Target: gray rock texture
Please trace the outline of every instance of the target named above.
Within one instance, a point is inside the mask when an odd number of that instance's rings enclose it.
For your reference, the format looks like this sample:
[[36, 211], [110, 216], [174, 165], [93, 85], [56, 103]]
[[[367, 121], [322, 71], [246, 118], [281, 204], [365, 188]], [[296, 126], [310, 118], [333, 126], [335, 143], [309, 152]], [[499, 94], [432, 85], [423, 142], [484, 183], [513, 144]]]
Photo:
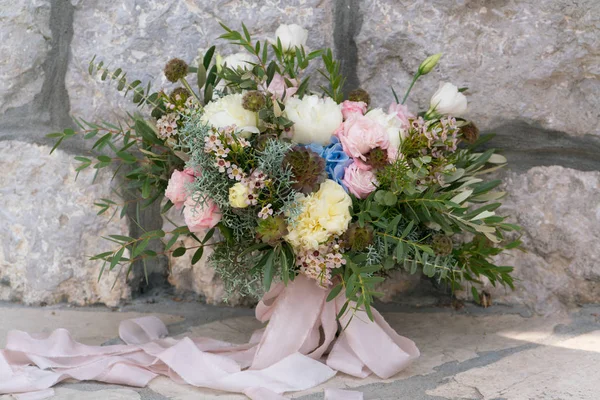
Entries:
[[499, 257], [499, 265], [515, 265], [516, 291], [488, 288], [495, 302], [526, 305], [537, 312], [544, 314], [587, 303], [600, 303], [600, 248], [597, 243], [600, 236], [600, 172], [582, 172], [556, 166], [531, 168], [526, 174], [508, 174], [504, 189], [510, 193], [500, 211], [505, 214], [514, 216], [515, 221], [523, 227], [522, 238], [527, 253], [516, 252]]
[[430, 54], [445, 53], [437, 68], [417, 83], [409, 104], [421, 108], [427, 108], [430, 97], [437, 88], [438, 81], [450, 81], [461, 87], [468, 87], [470, 110], [468, 116], [485, 128], [493, 128], [508, 120], [519, 120], [578, 136], [588, 134], [600, 135], [600, 48], [597, 32], [600, 25], [600, 8], [595, 0], [573, 3], [569, 1], [444, 1], [378, 0], [360, 3], [362, 27], [355, 41], [360, 55], [357, 67], [360, 83], [370, 92], [377, 102], [389, 102], [393, 100], [390, 85], [403, 94], [421, 61]]
[[156, 87], [172, 87], [162, 74], [163, 67], [168, 60], [175, 57], [181, 58], [190, 63], [202, 52], [214, 44], [221, 44], [220, 50], [224, 55], [239, 51], [239, 47], [225, 45], [225, 40], [216, 40], [224, 31], [219, 24], [219, 20], [236, 30], [244, 23], [258, 40], [273, 37], [279, 23], [299, 23], [312, 31], [309, 47], [316, 48], [333, 45], [331, 36], [333, 14], [331, 1], [310, 0], [243, 2], [222, 0], [176, 1], [144, 0], [114, 3], [97, 1], [92, 7], [88, 2], [81, 1], [75, 2], [74, 22], [74, 36], [72, 44], [72, 57], [66, 80], [70, 96], [79, 98], [72, 106], [72, 113], [93, 118], [112, 118], [124, 115], [124, 110], [133, 108], [129, 100], [123, 100], [115, 88], [88, 75], [88, 62], [95, 56], [114, 68], [120, 67], [129, 72], [130, 78], [152, 81]]
[[109, 196], [111, 189], [108, 179], [101, 179], [95, 184], [91, 183], [95, 170], [83, 171], [75, 181], [76, 174], [72, 157], [60, 150], [51, 155], [49, 147], [15, 141], [1, 141], [0, 146], [0, 195], [2, 199], [0, 233], [0, 299], [34, 304], [64, 302], [81, 305], [102, 303], [113, 306], [130, 297], [130, 291], [122, 275], [118, 277], [118, 270], [106, 271], [102, 279], [98, 280], [101, 264], [87, 259], [91, 256], [111, 249], [110, 243], [100, 237], [110, 234], [128, 234], [126, 221], [115, 218], [110, 221], [110, 213], [99, 216], [93, 204], [96, 199]]
[[[200, 295], [207, 304], [226, 304], [232, 306], [242, 304], [242, 299], [236, 296], [227, 296], [225, 290], [223, 283], [213, 268], [209, 265], [208, 260], [213, 251], [210, 245], [204, 248], [202, 257], [196, 264], [192, 265], [192, 258], [196, 250], [187, 251], [182, 257], [173, 257], [169, 254], [168, 261], [168, 283], [174, 287], [176, 291], [181, 293], [190, 292]], [[173, 208], [168, 211], [162, 228], [166, 233], [175, 228], [174, 222], [177, 226], [182, 226], [186, 224], [181, 213]], [[182, 237], [172, 248], [182, 247], [191, 248], [199, 244], [192, 238]], [[209, 244], [219, 239], [219, 234], [215, 233]], [[196, 235], [201, 239], [205, 236], [206, 232], [200, 232]]]
[[[133, 293], [145, 291], [143, 275], [137, 266], [129, 283], [119, 279], [111, 292], [112, 279], [96, 280], [99, 265], [88, 261], [86, 257], [104, 250], [106, 243], [98, 235], [121, 232], [135, 236], [141, 231], [134, 225], [95, 217], [94, 199], [108, 195], [109, 177], [100, 177], [97, 185], [88, 185], [90, 177], [83, 173], [75, 183], [71, 157], [86, 150], [82, 141], [74, 140], [50, 157], [46, 133], [74, 126], [71, 114], [89, 120], [118, 120], [134, 108], [132, 102], [116, 92], [114, 83], [101, 82], [86, 71], [93, 54], [113, 68], [122, 67], [130, 77], [171, 89], [162, 76], [163, 64], [174, 56], [191, 62], [222, 33], [218, 20], [238, 28], [243, 20], [257, 38], [271, 38], [279, 23], [299, 23], [310, 30], [309, 47], [332, 46], [348, 79], [346, 90], [361, 86], [370, 92], [376, 106], [386, 107], [393, 99], [390, 86], [402, 93], [420, 62], [431, 53], [444, 52], [438, 67], [417, 83], [408, 103], [413, 110], [424, 108], [441, 80], [469, 87], [469, 116], [484, 130], [499, 133], [494, 145], [503, 149], [511, 165], [506, 184], [510, 194], [504, 209], [525, 227], [524, 239], [528, 252], [502, 261], [516, 266], [518, 289], [514, 292], [492, 291], [496, 302], [525, 305], [543, 314], [582, 303], [599, 302], [598, 283], [600, 259], [595, 244], [599, 237], [598, 185], [600, 166], [600, 45], [597, 33], [600, 27], [600, 8], [596, 0], [517, 1], [293, 0], [236, 1], [218, 0], [127, 0], [119, 2], [71, 0], [0, 1], [0, 50], [10, 56], [0, 59], [0, 184], [2, 225], [0, 229], [0, 298], [31, 303], [68, 301], [79, 304], [102, 302], [113, 305]], [[161, 260], [150, 266], [152, 285], [169, 284], [182, 291], [191, 291], [214, 303], [222, 301], [222, 286], [203, 259], [192, 268], [186, 258]], [[417, 289], [422, 282], [399, 274], [382, 288], [388, 299]], [[157, 210], [148, 210], [141, 219], [147, 230], [164, 226]], [[225, 47], [220, 50], [225, 55], [238, 50]]]
[[40, 0], [33, 1], [27, 0], [19, 0], [15, 1], [3, 0], [0, 3], [0, 53], [4, 55], [0, 61], [0, 113], [11, 107], [17, 107], [31, 102], [33, 98], [41, 89], [44, 79], [44, 73], [42, 66], [50, 49], [49, 40], [51, 34], [49, 25], [50, 1]]

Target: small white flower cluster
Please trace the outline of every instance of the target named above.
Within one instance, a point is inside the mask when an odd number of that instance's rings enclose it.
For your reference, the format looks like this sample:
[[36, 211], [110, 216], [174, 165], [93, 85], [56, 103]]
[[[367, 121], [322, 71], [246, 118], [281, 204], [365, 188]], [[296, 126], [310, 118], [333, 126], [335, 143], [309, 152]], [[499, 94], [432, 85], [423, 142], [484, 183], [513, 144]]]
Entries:
[[266, 219], [273, 214], [272, 204], [268, 203], [265, 207], [264, 206], [258, 214], [258, 217], [262, 219]]
[[189, 97], [182, 105], [181, 102], [182, 99], [180, 94], [175, 94], [175, 103], [166, 101], [165, 106], [166, 110], [171, 111], [157, 120], [157, 124], [158, 136], [162, 139], [168, 139], [178, 134], [178, 125], [182, 123], [181, 116], [191, 114], [192, 111], [200, 107], [199, 103], [192, 97]]
[[222, 129], [213, 129], [212, 133], [205, 138], [205, 153], [212, 153], [215, 157], [215, 166], [218, 168], [219, 172], [227, 173], [230, 179], [234, 179], [240, 181], [246, 176], [241, 168], [227, 160], [233, 146], [240, 146], [243, 148], [250, 146], [250, 142], [243, 138], [236, 136], [234, 127], [230, 126]]
[[164, 115], [159, 119], [157, 120], [157, 124], [158, 136], [162, 139], [167, 139], [174, 136], [178, 134], [178, 123], [180, 120], [180, 115], [177, 113], [169, 113]]
[[[248, 177], [243, 177], [240, 182], [248, 189], [248, 193], [246, 203], [249, 205], [256, 205], [258, 202], [259, 191], [264, 188], [267, 180], [267, 176], [263, 172], [258, 170], [254, 170]], [[272, 209], [271, 212], [272, 215]]]
[[432, 123], [429, 121], [424, 121], [422, 117], [420, 117], [413, 121], [413, 127], [421, 132], [421, 134], [427, 138], [427, 146], [430, 150], [433, 157], [438, 158], [443, 157], [444, 152], [455, 152], [457, 149], [458, 137], [457, 137], [459, 129], [457, 126], [455, 117], [448, 116], [440, 119], [439, 123]]
[[[259, 191], [266, 186], [267, 176], [262, 172], [258, 170], [253, 171], [249, 176], [246, 176], [240, 168], [234, 165], [228, 169], [230, 179], [240, 180], [230, 188], [229, 199], [231, 206], [235, 208], [245, 208], [249, 206], [253, 206], [258, 204]], [[269, 209], [270, 203], [268, 206], [263, 208], [259, 214], [259, 217], [265, 218], [274, 211]], [[265, 217], [261, 217], [261, 213], [265, 213]]]
[[344, 259], [339, 245], [337, 239], [333, 239], [321, 246], [316, 250], [310, 250], [302, 251], [297, 254], [296, 263], [302, 273], [308, 277], [315, 280], [320, 287], [327, 288], [332, 285], [331, 276], [331, 270], [342, 266], [346, 264], [346, 260]]

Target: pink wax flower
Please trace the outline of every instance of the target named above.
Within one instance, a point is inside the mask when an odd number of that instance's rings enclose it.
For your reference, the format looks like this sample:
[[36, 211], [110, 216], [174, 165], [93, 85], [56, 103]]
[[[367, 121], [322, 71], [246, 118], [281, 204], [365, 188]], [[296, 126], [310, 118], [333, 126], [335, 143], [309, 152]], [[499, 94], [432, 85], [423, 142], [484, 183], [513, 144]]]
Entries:
[[175, 170], [171, 176], [169, 180], [167, 188], [165, 192], [165, 196], [172, 202], [177, 209], [181, 209], [188, 196], [188, 191], [186, 186], [194, 181], [193, 171], [189, 170], [193, 173], [189, 174], [187, 169], [183, 171]]
[[388, 113], [393, 114], [399, 119], [403, 126], [403, 128], [409, 128], [409, 119], [414, 119], [415, 115], [411, 113], [406, 105], [396, 103], [392, 103], [389, 108]]
[[357, 163], [351, 163], [346, 169], [342, 183], [347, 187], [350, 192], [360, 199], [364, 199], [365, 198], [376, 189], [378, 182], [373, 170], [365, 169], [361, 168]]
[[275, 73], [270, 83], [267, 88], [268, 91], [273, 94], [279, 99], [283, 98], [284, 94], [286, 99], [292, 96], [297, 92], [297, 88], [298, 82], [294, 79], [288, 79], [294, 86], [288, 88], [283, 76], [277, 73]]
[[343, 147], [344, 152], [353, 158], [365, 160], [364, 155], [373, 149], [379, 147], [386, 150], [389, 146], [389, 138], [386, 129], [380, 124], [367, 117], [357, 114], [353, 114], [336, 130], [335, 134], [339, 139]]
[[364, 115], [367, 110], [367, 104], [361, 101], [355, 102], [356, 101], [345, 100], [341, 105], [341, 109], [344, 120], [347, 120], [351, 115], [355, 114]]
[[217, 225], [220, 221], [222, 216], [218, 205], [208, 198], [204, 201], [198, 201], [190, 197], [186, 201], [184, 211], [183, 211], [185, 222], [191, 232], [198, 232], [210, 229]]

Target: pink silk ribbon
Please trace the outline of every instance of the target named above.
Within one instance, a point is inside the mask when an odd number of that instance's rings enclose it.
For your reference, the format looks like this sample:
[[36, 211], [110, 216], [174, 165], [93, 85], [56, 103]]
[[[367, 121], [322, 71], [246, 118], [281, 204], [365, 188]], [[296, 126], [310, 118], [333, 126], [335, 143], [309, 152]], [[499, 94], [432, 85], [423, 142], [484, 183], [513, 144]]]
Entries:
[[[256, 308], [256, 318], [262, 322], [269, 321], [267, 328], [254, 332], [248, 344], [233, 344], [209, 338], [185, 338], [178, 340], [168, 337], [167, 327], [157, 318], [152, 316], [122, 321], [118, 332], [125, 345], [89, 346], [76, 342], [66, 330], [58, 329], [49, 334], [31, 335], [21, 331], [12, 331], [8, 333], [6, 349], [0, 351], [0, 394], [11, 394], [20, 400], [39, 400], [52, 395], [51, 387], [65, 379], [91, 380], [114, 384], [143, 387], [160, 374], [178, 383], [244, 394], [254, 400], [283, 400], [282, 393], [309, 389], [330, 379], [338, 371], [358, 377], [366, 377], [372, 373], [385, 380], [403, 369], [419, 356], [419, 351], [413, 341], [397, 334], [376, 310], [372, 309], [375, 322], [370, 322], [364, 311], [348, 312], [340, 320], [340, 324], [346, 327], [336, 339], [339, 324], [335, 317], [345, 302], [343, 295], [330, 302], [325, 302], [329, 291], [320, 288], [311, 280], [301, 275], [286, 286], [279, 284], [266, 294]], [[361, 393], [329, 389], [325, 392], [327, 400], [362, 399]]]

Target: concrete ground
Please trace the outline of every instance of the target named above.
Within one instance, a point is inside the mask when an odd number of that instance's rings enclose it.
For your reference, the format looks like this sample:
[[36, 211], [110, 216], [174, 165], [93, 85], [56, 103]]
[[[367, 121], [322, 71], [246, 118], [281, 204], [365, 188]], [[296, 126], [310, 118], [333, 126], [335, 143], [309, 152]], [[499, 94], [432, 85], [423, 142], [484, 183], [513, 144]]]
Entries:
[[[365, 399], [408, 399], [412, 400], [451, 399], [527, 400], [532, 399], [600, 399], [600, 306], [591, 306], [546, 318], [529, 316], [521, 310], [497, 306], [486, 309], [468, 305], [460, 310], [430, 306], [406, 306], [395, 304], [378, 307], [390, 324], [401, 334], [415, 340], [423, 355], [409, 369], [386, 381], [371, 377], [362, 380], [340, 374], [324, 384], [306, 392], [289, 394], [290, 399], [323, 399], [323, 389], [328, 387], [349, 388], [363, 392]], [[87, 344], [117, 343], [117, 329], [120, 321], [149, 313], [156, 315], [168, 325], [172, 335], [208, 336], [235, 342], [246, 341], [253, 330], [260, 326], [252, 316], [252, 310], [209, 306], [195, 302], [162, 299], [141, 299], [115, 310], [102, 307], [76, 308], [61, 306], [39, 308], [0, 303], [0, 347], [4, 346], [7, 330], [18, 329], [33, 332], [50, 331], [60, 326], [69, 329], [77, 340]], [[164, 378], [157, 378], [146, 388], [142, 389], [92, 383], [64, 383], [56, 387], [56, 400], [140, 400], [245, 399], [241, 396], [175, 384]], [[10, 400], [11, 396], [0, 396], [0, 400]]]

